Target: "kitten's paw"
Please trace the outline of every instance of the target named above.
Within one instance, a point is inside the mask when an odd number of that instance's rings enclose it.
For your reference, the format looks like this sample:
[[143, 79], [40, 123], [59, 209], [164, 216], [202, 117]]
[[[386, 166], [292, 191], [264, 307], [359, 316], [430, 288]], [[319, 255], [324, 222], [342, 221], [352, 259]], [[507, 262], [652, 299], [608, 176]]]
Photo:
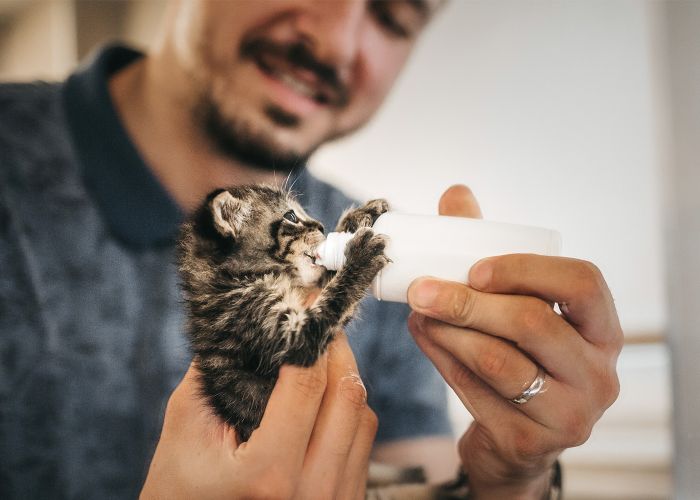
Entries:
[[372, 219], [373, 224], [379, 216], [389, 211], [389, 206], [388, 202], [384, 199], [375, 199], [367, 202], [361, 209], [365, 211], [371, 215]]
[[375, 273], [382, 269], [389, 261], [384, 252], [387, 242], [387, 237], [382, 234], [375, 234], [373, 230], [369, 227], [362, 227], [357, 230], [354, 236], [347, 245], [345, 250], [346, 262], [349, 264], [354, 264], [361, 268], [368, 269]]
[[348, 211], [341, 219], [336, 230], [340, 232], [355, 232], [360, 228], [373, 226], [378, 217], [389, 210], [389, 205], [387, 201], [383, 199], [376, 199], [367, 202], [364, 206]]

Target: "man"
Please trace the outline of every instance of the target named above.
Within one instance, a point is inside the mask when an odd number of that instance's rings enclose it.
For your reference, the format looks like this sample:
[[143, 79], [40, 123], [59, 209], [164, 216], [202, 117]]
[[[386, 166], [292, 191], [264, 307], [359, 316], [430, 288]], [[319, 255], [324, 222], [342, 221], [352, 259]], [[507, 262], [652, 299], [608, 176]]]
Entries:
[[[61, 86], [7, 86], [0, 95], [3, 161], [0, 208], [3, 247], [0, 330], [3, 336], [2, 431], [2, 497], [66, 497], [133, 496], [140, 486], [160, 424], [161, 404], [186, 366], [175, 277], [169, 261], [177, 222], [214, 187], [253, 182], [277, 182], [281, 173], [296, 171], [320, 144], [353, 131], [368, 120], [384, 99], [425, 24], [439, 7], [439, 0], [226, 2], [184, 0], [170, 8], [162, 35], [147, 56], [112, 47]], [[540, 498], [550, 490], [555, 461], [562, 449], [584, 442], [596, 420], [618, 395], [615, 361], [621, 346], [621, 332], [606, 284], [594, 266], [579, 261], [531, 256], [512, 256], [484, 261], [470, 272], [470, 287], [423, 278], [410, 288], [410, 329], [417, 344], [477, 419], [459, 442], [459, 462], [478, 498]], [[401, 306], [366, 303], [364, 323], [348, 334], [360, 367], [342, 334], [326, 356], [311, 368], [284, 367], [259, 431], [240, 447], [233, 431], [202, 412], [193, 368], [172, 395], [143, 493], [144, 497], [289, 496], [326, 498], [359, 496], [376, 430], [375, 458], [398, 463], [424, 464], [433, 479], [457, 468], [438, 383], [403, 328], [405, 313]], [[329, 224], [349, 200], [302, 171], [296, 186], [310, 211]], [[467, 189], [456, 186], [441, 199], [441, 213], [478, 217], [478, 206]], [[380, 423], [367, 407], [358, 371], [368, 383], [369, 401]], [[511, 402], [530, 388], [532, 399], [523, 404]], [[551, 309], [555, 301], [563, 308], [561, 317]]]

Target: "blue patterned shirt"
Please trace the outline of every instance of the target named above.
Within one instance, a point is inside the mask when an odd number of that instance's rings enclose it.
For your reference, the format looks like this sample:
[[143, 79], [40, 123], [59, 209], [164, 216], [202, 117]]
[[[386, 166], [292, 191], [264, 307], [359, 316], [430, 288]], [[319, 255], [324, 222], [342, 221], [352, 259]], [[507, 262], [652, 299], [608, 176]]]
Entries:
[[[106, 87], [109, 76], [143, 55], [117, 45], [102, 50], [65, 82], [0, 85], [0, 499], [136, 498], [159, 436], [166, 400], [191, 360], [183, 330], [183, 310], [174, 262], [174, 237], [184, 215], [148, 168], [120, 122]], [[347, 332], [369, 392], [369, 403], [379, 416], [378, 442], [449, 433], [444, 384], [428, 360], [418, 350], [406, 329], [407, 306], [368, 299], [363, 303], [361, 319], [351, 324]], [[294, 187], [308, 211], [330, 228], [352, 200], [302, 169]]]

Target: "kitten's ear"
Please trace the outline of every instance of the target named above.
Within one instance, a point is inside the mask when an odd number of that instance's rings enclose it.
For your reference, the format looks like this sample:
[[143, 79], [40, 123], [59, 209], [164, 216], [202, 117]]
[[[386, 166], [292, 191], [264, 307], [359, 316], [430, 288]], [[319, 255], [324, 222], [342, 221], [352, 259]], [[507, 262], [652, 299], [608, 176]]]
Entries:
[[211, 200], [210, 207], [213, 218], [214, 227], [221, 235], [234, 238], [238, 236], [241, 230], [242, 226], [250, 212], [250, 203], [235, 197], [228, 191], [222, 191]]

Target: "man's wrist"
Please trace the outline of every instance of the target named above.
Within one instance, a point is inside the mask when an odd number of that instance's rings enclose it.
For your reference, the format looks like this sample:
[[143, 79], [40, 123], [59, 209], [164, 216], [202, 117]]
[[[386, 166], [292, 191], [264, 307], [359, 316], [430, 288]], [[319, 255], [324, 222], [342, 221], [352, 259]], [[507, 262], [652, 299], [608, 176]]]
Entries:
[[469, 500], [483, 500], [508, 498], [513, 499], [542, 500], [562, 500], [562, 472], [560, 464], [557, 459], [548, 473], [525, 484], [497, 485], [499, 486], [471, 484], [468, 475], [460, 468], [457, 479], [443, 485], [442, 490], [447, 493], [446, 498], [465, 498]]

